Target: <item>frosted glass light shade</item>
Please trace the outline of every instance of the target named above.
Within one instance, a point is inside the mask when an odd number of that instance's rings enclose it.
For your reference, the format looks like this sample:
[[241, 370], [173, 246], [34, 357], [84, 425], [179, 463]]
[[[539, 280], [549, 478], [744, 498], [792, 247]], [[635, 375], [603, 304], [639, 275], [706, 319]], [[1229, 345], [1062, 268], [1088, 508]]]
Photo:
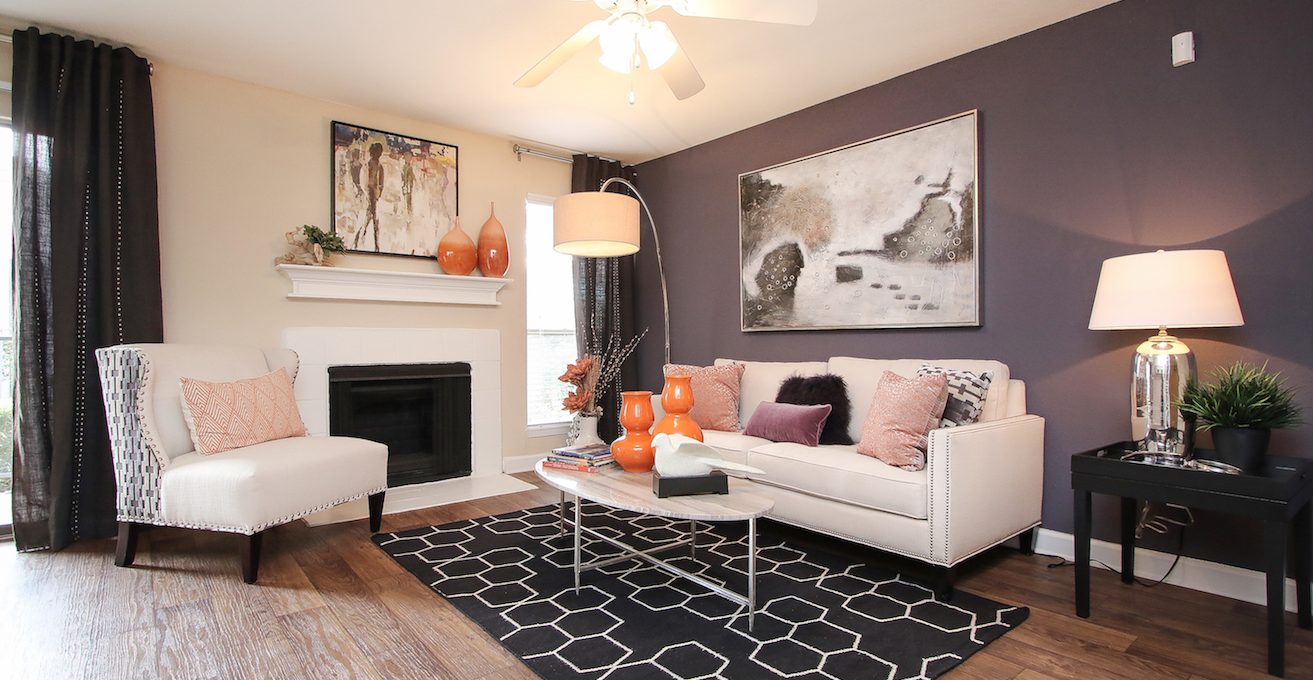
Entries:
[[623, 194], [597, 191], [585, 191], [558, 197], [554, 203], [554, 247], [558, 252], [582, 257], [612, 257], [633, 254], [640, 249], [640, 204], [636, 199]]
[[1244, 324], [1225, 254], [1217, 250], [1194, 250], [1160, 251], [1110, 258], [1103, 263], [1089, 323], [1090, 330], [1109, 330], [1240, 326]]

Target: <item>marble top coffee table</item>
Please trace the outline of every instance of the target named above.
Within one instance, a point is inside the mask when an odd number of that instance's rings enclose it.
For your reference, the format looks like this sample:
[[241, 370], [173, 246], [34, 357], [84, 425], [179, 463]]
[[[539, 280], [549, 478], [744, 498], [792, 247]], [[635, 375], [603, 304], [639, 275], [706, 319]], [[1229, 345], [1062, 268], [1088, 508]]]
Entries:
[[[567, 523], [574, 525], [573, 562], [575, 589], [579, 589], [581, 573], [634, 558], [642, 560], [669, 574], [692, 581], [733, 602], [747, 607], [750, 632], [754, 622], [756, 606], [757, 519], [768, 513], [774, 506], [774, 501], [751, 491], [752, 483], [735, 478], [729, 480], [730, 493], [723, 495], [705, 495], [659, 498], [652, 493], [651, 473], [626, 473], [617, 467], [594, 473], [547, 468], [539, 461], [535, 467], [536, 474], [548, 484], [561, 491], [560, 513], [561, 533], [565, 533]], [[696, 557], [698, 521], [705, 522], [747, 521], [748, 551], [747, 595], [743, 595], [697, 574], [686, 571], [656, 556], [681, 546], [688, 545], [691, 557]], [[689, 521], [688, 537], [645, 550], [640, 550], [584, 525], [580, 501], [589, 501], [611, 508], [627, 510], [644, 515]], [[582, 539], [584, 535], [608, 544], [623, 552], [618, 556], [582, 562]], [[566, 495], [575, 497], [572, 522], [566, 518]]]

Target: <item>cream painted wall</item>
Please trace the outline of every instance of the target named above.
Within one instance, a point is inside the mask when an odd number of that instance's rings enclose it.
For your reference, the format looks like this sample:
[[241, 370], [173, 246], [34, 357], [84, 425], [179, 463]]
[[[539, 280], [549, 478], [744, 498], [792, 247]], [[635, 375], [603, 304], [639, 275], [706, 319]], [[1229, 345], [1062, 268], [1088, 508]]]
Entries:
[[[498, 329], [501, 333], [503, 456], [539, 453], [561, 444], [561, 437], [527, 437], [524, 393], [526, 380], [525, 291], [523, 284], [524, 201], [528, 194], [555, 196], [570, 191], [570, 166], [527, 156], [517, 162], [509, 141], [385, 113], [318, 100], [155, 62], [153, 83], [156, 113], [165, 333], [166, 341], [276, 345], [287, 326], [446, 327]], [[506, 229], [513, 261], [507, 277], [514, 280], [500, 292], [501, 307], [288, 300], [289, 282], [273, 269], [273, 259], [284, 251], [284, 233], [303, 224], [330, 225], [329, 126], [333, 119], [460, 146], [459, 201], [465, 230], [474, 238], [493, 202]], [[344, 257], [344, 266], [438, 273], [436, 261], [394, 257], [357, 255]]]

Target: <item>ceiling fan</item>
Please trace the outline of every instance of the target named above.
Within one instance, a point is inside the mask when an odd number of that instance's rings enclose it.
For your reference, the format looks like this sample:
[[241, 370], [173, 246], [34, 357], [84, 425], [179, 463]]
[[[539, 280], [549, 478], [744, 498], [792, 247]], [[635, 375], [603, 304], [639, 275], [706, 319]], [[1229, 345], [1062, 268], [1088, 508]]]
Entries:
[[[598, 39], [603, 53], [598, 62], [617, 73], [627, 74], [644, 62], [648, 69], [659, 72], [678, 100], [683, 100], [701, 91], [705, 83], [665, 22], [650, 20], [649, 15], [664, 7], [669, 7], [682, 16], [740, 20], [808, 26], [816, 17], [818, 0], [592, 0], [599, 8], [609, 13], [609, 18], [591, 21], [549, 53], [513, 83], [519, 87], [532, 87], [539, 84], [574, 55]], [[633, 103], [632, 88], [629, 102]]]

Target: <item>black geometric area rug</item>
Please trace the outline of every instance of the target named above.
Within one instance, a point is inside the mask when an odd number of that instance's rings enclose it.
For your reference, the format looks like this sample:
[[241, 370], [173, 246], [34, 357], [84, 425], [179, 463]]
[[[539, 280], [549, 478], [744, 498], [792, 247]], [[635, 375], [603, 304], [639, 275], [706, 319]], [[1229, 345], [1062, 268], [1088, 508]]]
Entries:
[[[573, 533], [560, 536], [556, 505], [375, 536], [374, 541], [405, 568], [468, 616], [542, 677], [547, 679], [628, 680], [639, 678], [720, 678], [748, 680], [777, 677], [810, 679], [925, 679], [938, 677], [1024, 621], [1029, 611], [958, 591], [950, 604], [934, 600], [931, 590], [902, 579], [898, 574], [815, 550], [803, 550], [764, 530], [759, 534], [757, 611], [754, 630], [749, 633], [745, 609], [685, 579], [677, 578], [641, 561], [629, 560], [584, 573], [580, 593], [574, 592], [572, 569]], [[696, 560], [689, 558], [686, 546], [665, 554], [675, 565], [743, 593], [746, 586], [746, 523], [699, 524]], [[685, 537], [688, 524], [584, 503], [584, 524], [642, 550]], [[584, 561], [620, 554], [607, 543], [585, 542]]]

